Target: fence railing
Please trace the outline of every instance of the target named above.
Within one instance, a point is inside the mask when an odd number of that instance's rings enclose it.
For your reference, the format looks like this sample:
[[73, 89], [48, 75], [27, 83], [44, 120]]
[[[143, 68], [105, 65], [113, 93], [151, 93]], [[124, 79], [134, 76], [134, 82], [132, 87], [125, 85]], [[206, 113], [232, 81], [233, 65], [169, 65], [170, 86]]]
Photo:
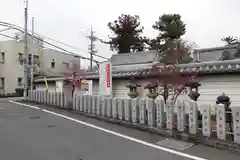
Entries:
[[[240, 107], [232, 107], [230, 113], [226, 111], [226, 106], [222, 104], [218, 104], [216, 108], [216, 115], [211, 114], [211, 105], [202, 105], [198, 106], [197, 102], [193, 101], [186, 102], [178, 100], [176, 104], [172, 104], [170, 100], [165, 105], [163, 100], [139, 99], [119, 99], [97, 95], [87, 95], [75, 94], [71, 100], [68, 99], [64, 92], [54, 92], [30, 90], [28, 96], [29, 101], [40, 103], [61, 108], [70, 109], [91, 114], [98, 116], [107, 117], [124, 121], [128, 121], [130, 123], [145, 125], [159, 129], [166, 129], [172, 131], [181, 132], [203, 137], [212, 138], [217, 138], [221, 140], [230, 140], [240, 145]], [[184, 112], [186, 107], [188, 107], [188, 113]], [[201, 112], [197, 109], [201, 107]]]

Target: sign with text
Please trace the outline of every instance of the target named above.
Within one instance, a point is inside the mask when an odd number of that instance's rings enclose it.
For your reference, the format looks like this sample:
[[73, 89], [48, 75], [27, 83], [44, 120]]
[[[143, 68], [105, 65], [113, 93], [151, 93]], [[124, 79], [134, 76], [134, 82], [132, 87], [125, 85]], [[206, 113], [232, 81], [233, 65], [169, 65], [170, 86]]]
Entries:
[[107, 61], [108, 62], [102, 62], [99, 66], [99, 93], [105, 95], [111, 95], [112, 93], [112, 73], [111, 62]]

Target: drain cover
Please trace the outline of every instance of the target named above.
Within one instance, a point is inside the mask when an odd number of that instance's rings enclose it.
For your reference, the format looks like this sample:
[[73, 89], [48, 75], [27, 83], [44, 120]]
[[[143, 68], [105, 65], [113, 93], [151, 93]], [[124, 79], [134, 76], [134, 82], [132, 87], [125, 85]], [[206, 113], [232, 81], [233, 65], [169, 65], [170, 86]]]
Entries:
[[180, 141], [172, 139], [168, 139], [168, 138], [163, 140], [158, 142], [157, 141], [157, 145], [171, 148], [179, 150], [184, 150], [194, 145], [191, 143]]
[[56, 125], [47, 125], [48, 128], [52, 128], [57, 126]]

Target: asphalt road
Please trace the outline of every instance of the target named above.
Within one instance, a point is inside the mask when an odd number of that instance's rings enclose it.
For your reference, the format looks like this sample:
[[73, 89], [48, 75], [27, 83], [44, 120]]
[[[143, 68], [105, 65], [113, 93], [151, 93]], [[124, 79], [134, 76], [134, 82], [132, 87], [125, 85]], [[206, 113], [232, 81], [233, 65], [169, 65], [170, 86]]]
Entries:
[[[156, 143], [166, 138], [151, 134], [100, 121], [99, 121], [65, 111], [50, 109], [55, 112], [49, 112], [46, 110], [40, 110], [27, 107], [5, 101], [0, 101], [0, 159], [3, 160], [159, 160], [164, 159], [169, 160], [198, 159], [202, 158], [215, 160], [224, 160], [228, 159], [235, 160], [239, 159], [240, 155], [226, 151], [223, 151], [198, 145], [179, 151], [166, 148], [157, 148]], [[43, 106], [38, 106], [41, 108], [46, 108]], [[196, 157], [189, 158], [191, 155]]]

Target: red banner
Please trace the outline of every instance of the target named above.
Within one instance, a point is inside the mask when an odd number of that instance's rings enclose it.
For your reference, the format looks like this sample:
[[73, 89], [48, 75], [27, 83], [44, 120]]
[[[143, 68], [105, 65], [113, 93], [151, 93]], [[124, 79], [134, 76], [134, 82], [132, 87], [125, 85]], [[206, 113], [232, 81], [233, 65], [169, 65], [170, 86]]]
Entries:
[[110, 63], [107, 63], [106, 66], [106, 84], [107, 88], [110, 88]]

